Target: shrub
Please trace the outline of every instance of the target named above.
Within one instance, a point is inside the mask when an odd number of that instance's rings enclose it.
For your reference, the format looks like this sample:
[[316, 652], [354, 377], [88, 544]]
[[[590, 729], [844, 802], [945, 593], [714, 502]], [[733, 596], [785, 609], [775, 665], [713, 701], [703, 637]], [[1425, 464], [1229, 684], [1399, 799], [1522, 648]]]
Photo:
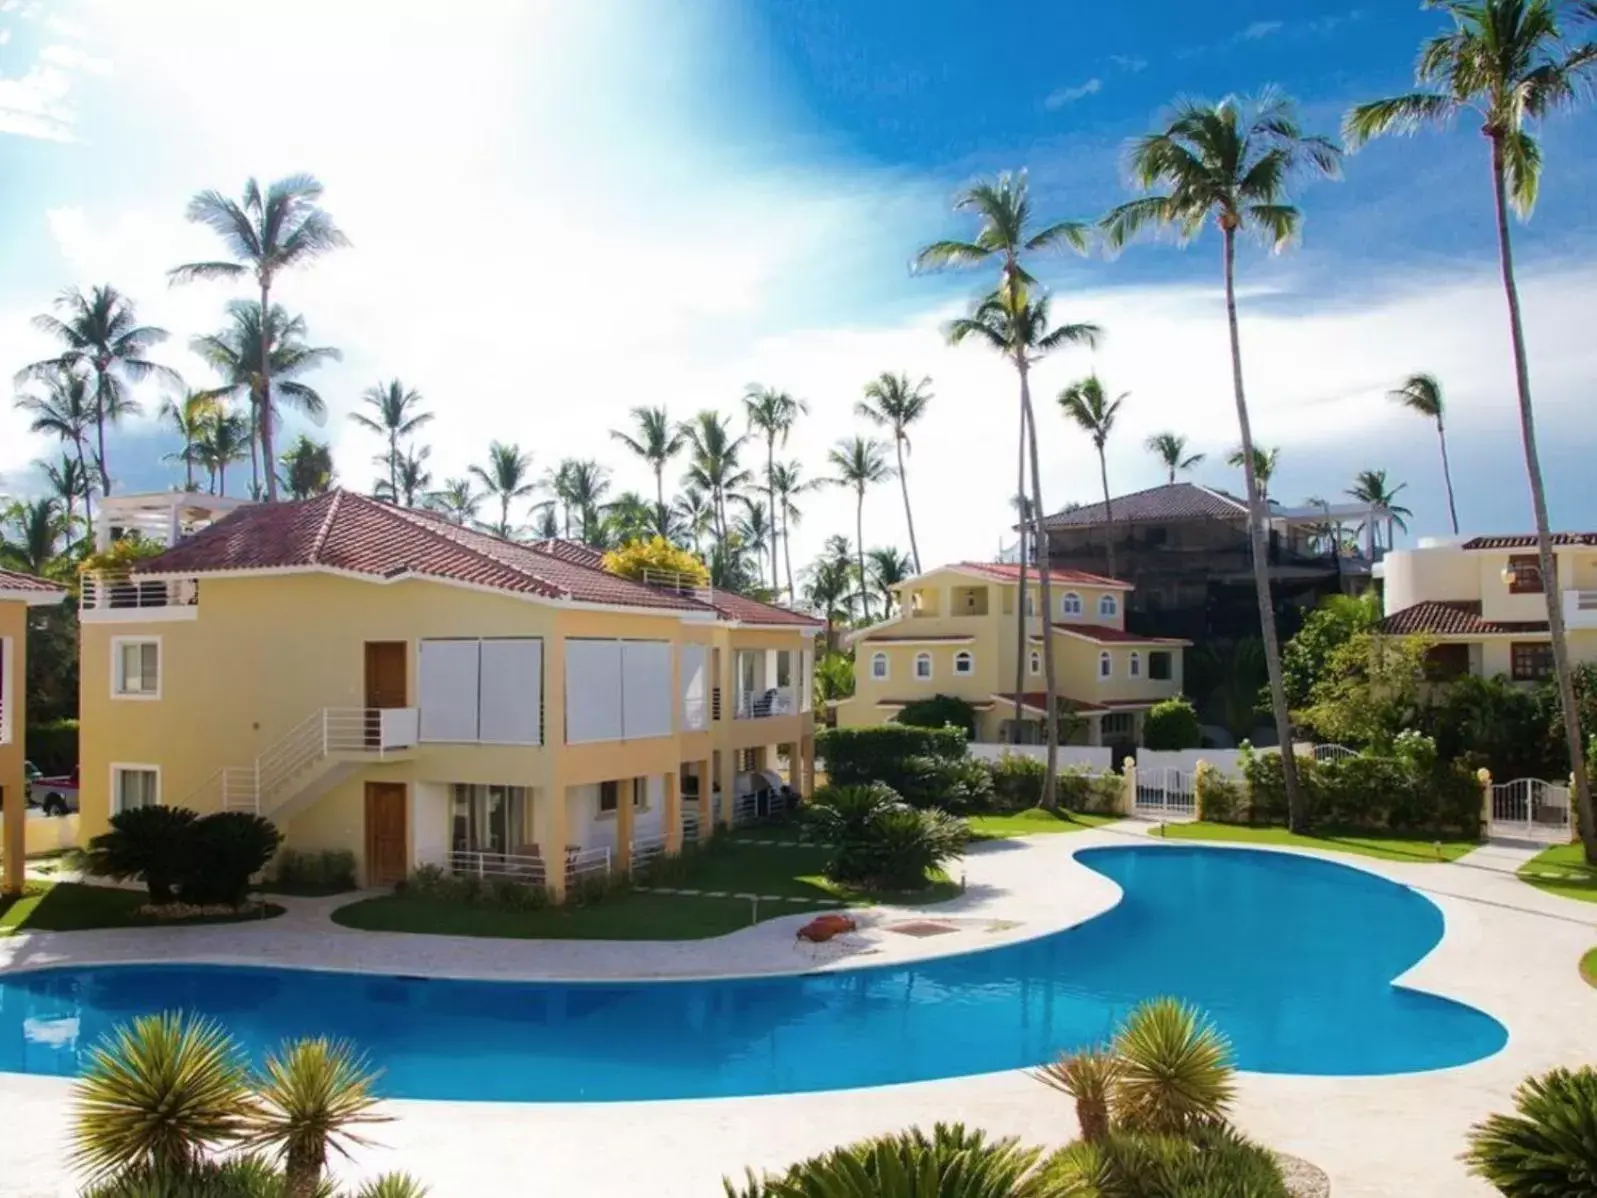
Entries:
[[397, 888], [419, 897], [429, 898], [440, 896], [452, 881], [451, 875], [440, 866], [433, 864], [424, 864], [415, 868], [407, 879]]
[[931, 756], [953, 760], [966, 757], [967, 745], [964, 733], [960, 729], [915, 727], [888, 723], [877, 727], [821, 730], [817, 735], [817, 753], [825, 762], [829, 782], [844, 785], [885, 780], [905, 758]]
[[915, 756], [903, 760], [896, 771], [883, 781], [912, 806], [920, 808], [938, 807], [956, 814], [987, 810], [992, 804], [993, 778], [985, 763], [969, 758], [951, 760], [943, 757]]
[[939, 694], [930, 699], [918, 700], [908, 704], [896, 715], [896, 721], [899, 725], [939, 729], [950, 726], [962, 729], [968, 739], [974, 738], [976, 721], [975, 709], [968, 701], [954, 696]]
[[28, 757], [45, 775], [65, 775], [79, 764], [79, 722], [75, 719], [58, 719], [28, 725], [25, 731], [25, 744]]
[[1155, 750], [1181, 750], [1200, 747], [1202, 740], [1201, 726], [1196, 710], [1189, 701], [1181, 697], [1175, 697], [1154, 705], [1145, 718], [1143, 743], [1145, 747]]
[[1223, 774], [1209, 762], [1199, 762], [1196, 781], [1199, 797], [1199, 818], [1206, 821], [1221, 822], [1237, 822], [1245, 811], [1246, 801], [1242, 785]]
[[1100, 814], [1112, 813], [1117, 809], [1123, 789], [1123, 777], [1114, 773], [1096, 773], [1079, 766], [1060, 771], [1056, 779], [1056, 791], [1060, 805], [1069, 811]]
[[835, 881], [899, 890], [920, 889], [928, 883], [927, 872], [961, 851], [969, 835], [966, 823], [938, 809], [918, 810], [903, 803], [891, 789], [879, 783], [867, 786], [828, 787], [817, 793], [807, 818], [824, 839], [836, 847], [826, 873]]
[[1205, 1127], [1187, 1136], [1178, 1136], [1115, 1132], [1098, 1142], [1079, 1141], [1051, 1157], [1042, 1168], [1045, 1181], [1040, 1193], [1077, 1196], [1135, 1195], [1139, 1198], [1292, 1198], [1274, 1154], [1227, 1126]]
[[273, 877], [277, 886], [285, 890], [309, 894], [332, 894], [356, 889], [356, 861], [353, 853], [346, 850], [302, 851], [284, 847], [278, 854], [273, 869]]
[[270, 862], [281, 842], [282, 834], [271, 821], [250, 812], [224, 811], [202, 817], [188, 828], [181, 892], [184, 902], [201, 905], [216, 904], [242, 905], [247, 898], [251, 878]]
[[1041, 803], [1046, 767], [1043, 761], [1027, 756], [1005, 752], [989, 766], [995, 808], [1001, 811], [1031, 810]]
[[289, 1042], [267, 1057], [256, 1081], [256, 1100], [247, 1114], [246, 1146], [276, 1150], [284, 1170], [285, 1189], [289, 1198], [313, 1198], [321, 1185], [330, 1148], [348, 1156], [348, 1148], [368, 1144], [354, 1129], [390, 1120], [376, 1110], [379, 1101], [374, 1089], [377, 1075], [360, 1052], [346, 1042], [320, 1037]]
[[1509, 1198], [1532, 1198], [1543, 1195], [1590, 1195], [1597, 1192], [1597, 1069], [1588, 1066], [1575, 1070], [1561, 1068], [1523, 1082], [1514, 1095], [1515, 1114], [1495, 1114], [1472, 1129], [1464, 1159], [1472, 1175], [1479, 1176]]
[[805, 812], [805, 822], [814, 829], [817, 839], [835, 846], [837, 854], [828, 871], [838, 878], [860, 878], [868, 876], [873, 865], [870, 843], [870, 826], [883, 810], [902, 805], [896, 792], [881, 782], [864, 785], [826, 786], [817, 791]]
[[[1288, 809], [1280, 752], [1254, 753], [1250, 746], [1245, 746], [1239, 758], [1248, 786], [1248, 815], [1250, 823], [1267, 825], [1286, 823]], [[1311, 758], [1299, 757], [1297, 761], [1299, 778], [1309, 798], [1312, 813], [1316, 779], [1316, 765]]]
[[642, 581], [647, 573], [680, 577], [684, 585], [701, 586], [709, 583], [709, 573], [702, 562], [692, 553], [657, 535], [648, 540], [635, 540], [604, 555], [603, 564], [608, 571], [626, 578]]
[[1224, 1118], [1235, 1095], [1234, 1069], [1230, 1046], [1213, 1022], [1194, 1006], [1173, 998], [1158, 998], [1136, 1007], [1115, 1036], [1111, 1049], [1120, 1065], [1115, 1084], [1113, 1107], [1116, 1123], [1124, 1129], [1162, 1134], [1186, 1134]]
[[84, 857], [84, 868], [90, 875], [118, 880], [143, 880], [152, 904], [161, 905], [173, 902], [187, 867], [189, 833], [199, 816], [186, 808], [158, 806], [127, 809], [111, 817], [109, 830], [91, 839]]

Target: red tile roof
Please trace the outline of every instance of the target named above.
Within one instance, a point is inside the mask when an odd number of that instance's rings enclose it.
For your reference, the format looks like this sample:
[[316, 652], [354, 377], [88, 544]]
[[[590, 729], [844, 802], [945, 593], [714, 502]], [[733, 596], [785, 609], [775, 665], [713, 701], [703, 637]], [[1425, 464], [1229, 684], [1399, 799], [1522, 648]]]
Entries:
[[697, 591], [698, 600], [714, 608], [723, 618], [747, 625], [782, 626], [822, 628], [826, 622], [808, 614], [741, 595], [719, 590]]
[[[1051, 584], [1089, 586], [1113, 589], [1132, 590], [1133, 584], [1109, 577], [1076, 570], [1054, 569], [1049, 572]], [[953, 568], [963, 571], [980, 574], [998, 581], [1014, 583], [1018, 581], [1020, 566], [1014, 563], [959, 562]], [[1034, 586], [1040, 581], [1037, 569], [1029, 566], [1027, 570], [1028, 586]]]
[[1116, 523], [1157, 522], [1215, 519], [1237, 520], [1245, 518], [1247, 509], [1245, 501], [1220, 490], [1183, 482], [1163, 485], [1114, 498], [1108, 510], [1103, 503], [1085, 505], [1048, 516], [1043, 523], [1046, 529], [1078, 526], [1093, 526], [1105, 523], [1110, 513]]
[[908, 643], [931, 642], [971, 642], [975, 640], [974, 634], [950, 635], [917, 635], [911, 634], [902, 636], [868, 636], [863, 639], [865, 643]]
[[[1053, 626], [1055, 630], [1079, 636], [1085, 639], [1108, 644], [1129, 643], [1186, 646], [1192, 642], [1182, 639], [1139, 635], [1119, 628], [1101, 625], [1055, 622]], [[1031, 638], [1040, 641], [1040, 636]]]
[[[1467, 550], [1537, 549], [1538, 540], [1535, 534], [1515, 534], [1476, 537], [1464, 543], [1462, 549]], [[1552, 533], [1551, 538], [1554, 547], [1597, 546], [1597, 533]]]
[[0, 594], [9, 597], [25, 597], [31, 599], [48, 599], [52, 597], [64, 599], [66, 595], [65, 589], [36, 575], [4, 569], [0, 569]]
[[1477, 636], [1548, 633], [1546, 621], [1488, 621], [1482, 618], [1480, 601], [1442, 601], [1426, 600], [1387, 616], [1380, 624], [1380, 631], [1390, 635]]

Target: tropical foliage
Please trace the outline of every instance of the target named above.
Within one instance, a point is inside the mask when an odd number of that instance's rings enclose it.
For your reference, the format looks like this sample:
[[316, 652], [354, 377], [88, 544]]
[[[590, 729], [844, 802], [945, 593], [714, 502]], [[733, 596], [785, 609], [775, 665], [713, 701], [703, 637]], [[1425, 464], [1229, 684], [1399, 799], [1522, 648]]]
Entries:
[[1472, 1174], [1483, 1179], [1508, 1198], [1537, 1198], [1544, 1195], [1586, 1195], [1597, 1193], [1597, 1069], [1588, 1066], [1577, 1069], [1556, 1069], [1523, 1082], [1514, 1094], [1514, 1114], [1495, 1114], [1472, 1129], [1464, 1158]]

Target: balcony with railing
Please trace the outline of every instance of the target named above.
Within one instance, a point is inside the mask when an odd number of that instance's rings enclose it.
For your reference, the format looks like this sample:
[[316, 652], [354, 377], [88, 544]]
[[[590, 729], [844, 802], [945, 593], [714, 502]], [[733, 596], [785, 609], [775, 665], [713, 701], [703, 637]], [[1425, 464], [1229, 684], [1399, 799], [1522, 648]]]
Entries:
[[738, 697], [735, 715], [736, 719], [764, 719], [798, 714], [799, 710], [796, 688], [790, 685], [766, 688], [762, 691], [741, 693]]
[[95, 572], [84, 575], [81, 582], [80, 617], [83, 622], [133, 622], [191, 620], [199, 616], [199, 583], [195, 578], [162, 579], [141, 577], [123, 572]]

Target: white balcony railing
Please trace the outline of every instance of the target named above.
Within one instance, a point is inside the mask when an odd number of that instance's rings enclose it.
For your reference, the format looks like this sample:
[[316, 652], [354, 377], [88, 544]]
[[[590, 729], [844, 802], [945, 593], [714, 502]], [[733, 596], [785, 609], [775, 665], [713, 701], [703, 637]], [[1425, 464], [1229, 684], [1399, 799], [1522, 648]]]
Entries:
[[154, 618], [151, 613], [162, 612], [162, 618], [194, 618], [197, 614], [199, 586], [196, 579], [155, 579], [141, 578], [125, 572], [96, 572], [83, 575], [81, 582], [80, 615], [91, 620], [132, 620]]
[[509, 880], [530, 885], [544, 885], [546, 878], [545, 860], [538, 856], [487, 851], [457, 849], [451, 852], [448, 859], [449, 871], [458, 876], [472, 876], [495, 880]]
[[634, 870], [645, 865], [664, 854], [666, 847], [666, 839], [662, 834], [634, 838], [631, 847], [631, 865]]
[[761, 691], [752, 691], [738, 694], [734, 717], [740, 719], [757, 719], [798, 714], [798, 702], [796, 688], [790, 685], [767, 688]]
[[1597, 628], [1597, 590], [1566, 589], [1563, 593], [1563, 608], [1564, 620], [1567, 627], [1584, 629]]

